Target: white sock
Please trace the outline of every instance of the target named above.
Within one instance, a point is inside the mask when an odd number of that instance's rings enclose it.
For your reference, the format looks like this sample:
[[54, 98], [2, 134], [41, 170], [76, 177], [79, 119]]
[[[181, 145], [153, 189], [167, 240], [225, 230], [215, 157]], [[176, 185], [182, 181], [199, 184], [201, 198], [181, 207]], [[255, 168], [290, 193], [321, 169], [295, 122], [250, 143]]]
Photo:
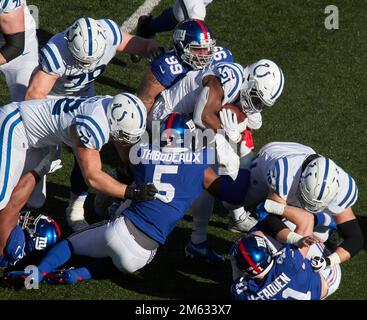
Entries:
[[80, 195], [78, 196], [70, 192], [69, 205], [69, 207], [84, 207], [84, 204], [86, 200], [87, 195]]
[[[224, 207], [228, 210], [229, 214], [229, 216], [233, 218], [235, 220], [239, 220], [241, 216], [242, 216], [244, 212], [245, 214], [245, 210], [243, 206], [240, 207], [232, 205], [226, 202], [222, 202]], [[242, 218], [244, 218], [243, 216]]]
[[203, 242], [207, 240], [208, 226], [211, 214], [213, 210], [214, 204], [214, 199], [208, 192], [204, 191], [197, 200], [196, 199], [192, 206], [193, 225], [192, 227], [191, 240], [194, 244], [198, 244]]

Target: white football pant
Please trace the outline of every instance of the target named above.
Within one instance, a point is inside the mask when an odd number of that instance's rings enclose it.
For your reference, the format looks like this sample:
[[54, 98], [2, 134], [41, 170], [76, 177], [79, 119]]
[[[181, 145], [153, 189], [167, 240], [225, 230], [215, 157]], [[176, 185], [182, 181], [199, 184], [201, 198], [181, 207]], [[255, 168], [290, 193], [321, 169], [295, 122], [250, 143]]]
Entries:
[[115, 265], [121, 272], [132, 273], [140, 269], [152, 261], [157, 250], [147, 250], [141, 247], [135, 240], [128, 230], [123, 216], [116, 219], [95, 224], [79, 232], [72, 235], [67, 239], [72, 243], [75, 255], [81, 255], [96, 258], [101, 258], [110, 257]]

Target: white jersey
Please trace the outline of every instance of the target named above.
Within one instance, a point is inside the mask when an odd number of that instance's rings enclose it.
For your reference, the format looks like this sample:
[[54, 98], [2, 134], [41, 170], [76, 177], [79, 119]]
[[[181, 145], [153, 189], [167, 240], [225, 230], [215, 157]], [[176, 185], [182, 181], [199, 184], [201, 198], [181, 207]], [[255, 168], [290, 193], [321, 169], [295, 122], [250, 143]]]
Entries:
[[69, 130], [70, 126], [74, 125], [82, 143], [88, 148], [92, 149], [101, 150], [102, 146], [108, 142], [110, 134], [109, 125], [106, 114], [107, 106], [113, 98], [110, 96], [99, 96], [90, 98], [57, 98], [38, 100], [25, 101], [18, 104], [30, 148], [42, 148], [48, 146], [59, 145], [64, 143], [72, 148], [74, 145], [71, 139]]
[[104, 29], [107, 40], [107, 45], [104, 54], [96, 66], [95, 70], [89, 73], [83, 72], [80, 68], [76, 67], [74, 58], [68, 48], [66, 36], [68, 29], [53, 36], [45, 46], [40, 50], [40, 64], [43, 71], [49, 74], [58, 76], [59, 77], [49, 95], [66, 96], [70, 95], [77, 96], [89, 96], [93, 95], [93, 81], [106, 70], [107, 65], [113, 58], [116, 54], [117, 48], [122, 42], [122, 33], [117, 23], [109, 19], [102, 19], [97, 21]]
[[199, 96], [203, 88], [203, 79], [209, 75], [214, 75], [220, 79], [224, 93], [222, 104], [233, 103], [238, 99], [243, 77], [243, 67], [236, 63], [218, 63], [202, 70], [188, 72], [182, 79], [169, 88], [163, 91], [160, 97], [153, 106], [149, 116], [149, 120], [161, 120], [167, 115], [173, 112], [185, 113], [188, 114], [194, 112], [195, 106]]
[[[32, 42], [36, 40], [36, 24], [34, 19], [30, 13], [25, 0], [0, 0], [0, 15], [4, 13], [10, 13], [17, 10], [24, 4], [25, 8], [24, 10], [25, 36], [25, 43], [24, 54], [28, 53], [28, 52], [32, 47]], [[5, 41], [2, 34], [0, 34], [0, 46], [4, 45]]]
[[176, 0], [173, 7], [173, 13], [177, 21], [179, 22], [183, 21], [187, 19], [194, 19], [205, 20], [206, 14], [206, 6], [212, 2], [214, 0]]
[[[251, 173], [255, 175], [251, 178], [256, 180], [254, 186], [267, 184], [268, 191], [272, 190], [289, 204], [298, 207], [302, 207], [297, 196], [297, 192], [303, 164], [307, 157], [312, 154], [317, 153], [311, 148], [301, 144], [289, 142], [274, 142], [266, 145], [261, 149], [253, 161]], [[338, 214], [350, 207], [356, 202], [358, 195], [357, 187], [352, 177], [346, 173], [343, 169], [338, 166], [339, 174], [339, 189], [336, 198], [330, 203], [326, 212], [332, 214]]]

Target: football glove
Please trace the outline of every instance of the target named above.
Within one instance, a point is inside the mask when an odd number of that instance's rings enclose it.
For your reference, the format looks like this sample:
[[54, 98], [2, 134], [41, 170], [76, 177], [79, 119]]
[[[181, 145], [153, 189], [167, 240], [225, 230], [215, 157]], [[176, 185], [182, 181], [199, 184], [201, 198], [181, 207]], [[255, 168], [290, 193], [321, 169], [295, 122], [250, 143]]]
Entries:
[[147, 184], [144, 184], [138, 187], [129, 185], [126, 189], [124, 198], [136, 201], [145, 201], [154, 200], [155, 196], [158, 192], [158, 191], [152, 182]]
[[231, 141], [232, 141], [236, 143], [240, 142], [241, 138], [242, 138], [240, 129], [238, 125], [237, 117], [238, 116], [229, 109], [222, 109], [219, 113], [220, 118], [221, 122], [221, 126]]

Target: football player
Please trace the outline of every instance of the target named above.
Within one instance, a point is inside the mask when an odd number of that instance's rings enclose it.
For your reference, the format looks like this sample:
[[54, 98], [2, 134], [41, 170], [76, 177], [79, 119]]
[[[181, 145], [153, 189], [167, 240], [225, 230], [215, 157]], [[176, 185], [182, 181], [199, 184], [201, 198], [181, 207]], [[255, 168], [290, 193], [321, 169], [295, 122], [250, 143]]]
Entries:
[[147, 107], [149, 113], [157, 97], [166, 89], [170, 88], [190, 71], [195, 70], [200, 70], [212, 64], [223, 62], [233, 62], [232, 53], [224, 47], [215, 46], [216, 42], [212, 33], [206, 23], [200, 20], [185, 20], [178, 25], [173, 34], [173, 42], [174, 48], [151, 62], [151, 67], [142, 80], [137, 91], [137, 94]]
[[[197, 137], [198, 132], [190, 116], [174, 113], [166, 118], [161, 125], [161, 147], [144, 142], [135, 146], [134, 171], [135, 183], [137, 187], [149, 183], [154, 183], [159, 191], [155, 200], [142, 202], [133, 201], [128, 205], [123, 204], [115, 218], [107, 222], [99, 223], [71, 236], [51, 249], [39, 265], [40, 281], [45, 275], [48, 280], [59, 283], [74, 283], [81, 280], [89, 279], [94, 275], [85, 268], [64, 270], [54, 273], [53, 271], [69, 260], [72, 254], [100, 258], [111, 258], [114, 265], [122, 272], [135, 272], [152, 261], [158, 247], [164, 244], [168, 236], [175, 226], [182, 218], [197, 196], [204, 188], [220, 199], [233, 203], [239, 203], [243, 202], [243, 196], [233, 192], [233, 188], [245, 185], [249, 178], [249, 172], [245, 170], [240, 171], [235, 181], [227, 176], [218, 176], [208, 165], [210, 148], [197, 148], [192, 145], [192, 136]], [[238, 156], [233, 151], [222, 149], [223, 136], [216, 135], [218, 151], [221, 159]], [[15, 278], [23, 278], [17, 274], [8, 274], [6, 279], [11, 286]], [[190, 139], [185, 135], [189, 134]]]
[[[243, 152], [244, 159], [251, 154], [246, 142], [247, 135], [243, 134], [245, 129], [259, 129], [262, 124], [261, 112], [265, 109], [274, 105], [281, 94], [284, 86], [284, 78], [282, 70], [272, 61], [263, 59], [248, 66], [244, 69], [241, 65], [234, 63], [219, 63], [203, 70], [189, 72], [185, 77], [161, 94], [154, 104], [148, 116], [148, 127], [152, 120], [158, 120], [172, 112], [180, 112], [193, 113], [194, 122], [199, 126], [216, 130], [223, 128], [226, 132], [231, 142], [245, 145]], [[193, 231], [190, 242], [186, 248], [186, 253], [191, 256], [200, 256], [208, 258], [213, 257], [214, 262], [225, 261], [218, 258], [207, 244], [207, 228], [214, 203], [214, 198], [205, 191], [195, 202], [192, 208], [193, 218]], [[241, 123], [237, 124], [237, 120], [229, 112], [220, 112], [223, 106], [229, 103], [235, 104], [245, 113], [246, 119]], [[230, 207], [230, 228], [243, 229], [242, 224], [245, 219], [241, 219], [243, 212]], [[250, 216], [246, 212], [246, 217]]]
[[34, 253], [38, 251], [42, 251], [47, 249], [56, 243], [60, 240], [61, 234], [58, 224], [54, 220], [47, 216], [30, 211], [22, 211], [19, 215], [19, 219], [18, 223], [11, 232], [2, 256], [0, 256], [0, 268], [7, 268], [23, 262], [26, 257], [29, 258]]
[[0, 0], [0, 26], [2, 31], [0, 35], [0, 41], [1, 45], [0, 52], [0, 71], [4, 74], [11, 96], [11, 101], [20, 101], [24, 100], [25, 93], [31, 76], [38, 64], [38, 42], [36, 34], [36, 24], [30, 13], [25, 0], [10, 1], [8, 0]]
[[85, 97], [56, 98], [41, 100], [35, 100], [9, 104], [0, 108], [0, 124], [2, 128], [1, 153], [0, 185], [2, 186], [0, 197], [0, 256], [3, 251], [9, 234], [16, 224], [18, 210], [13, 209], [21, 202], [17, 197], [25, 198], [22, 189], [16, 188], [24, 167], [34, 153], [28, 153], [29, 150], [43, 151], [44, 148], [64, 143], [71, 148], [79, 163], [84, 178], [88, 185], [111, 196], [119, 198], [152, 199], [155, 189], [152, 185], [145, 185], [139, 189], [120, 183], [102, 171], [102, 166], [99, 152], [104, 144], [110, 140], [130, 144], [136, 143], [145, 131], [146, 121], [146, 110], [143, 104], [136, 96], [127, 93], [123, 93], [114, 97], [108, 96], [102, 96], [89, 98]]
[[354, 179], [332, 160], [318, 154], [311, 148], [301, 144], [289, 142], [274, 142], [264, 146], [253, 160], [251, 167], [251, 184], [245, 202], [248, 206], [265, 200], [264, 209], [269, 214], [260, 222], [267, 234], [285, 239], [287, 243], [293, 243], [301, 236], [290, 231], [280, 219], [291, 211], [307, 220], [307, 214], [316, 214], [321, 212], [324, 217], [322, 224], [329, 226], [332, 217], [343, 240], [332, 254], [324, 258], [315, 258], [313, 267], [317, 271], [321, 271], [327, 267], [336, 265], [348, 260], [356, 254], [363, 246], [363, 235], [357, 219], [352, 209], [358, 198], [358, 189]]
[[[206, 6], [213, 1], [211, 0], [176, 0], [173, 7], [166, 9], [162, 12], [160, 16], [154, 18], [150, 15], [146, 15], [139, 17], [137, 28], [137, 35], [146, 38], [153, 38], [156, 33], [163, 32], [172, 31], [177, 25], [185, 20], [192, 19], [205, 20], [206, 14]], [[141, 58], [137, 55], [131, 55], [132, 61], [137, 63]]]
[[174, 6], [166, 9], [157, 17], [153, 18], [151, 15], [147, 16], [141, 16], [139, 19], [137, 29], [137, 35], [146, 38], [153, 38], [156, 33], [172, 31], [175, 28], [177, 24], [183, 21], [188, 19], [192, 19], [205, 20], [206, 14], [206, 6], [212, 2], [212, 0], [177, 0], [174, 2]]
[[323, 260], [327, 250], [322, 244], [317, 243], [310, 246], [306, 245], [300, 248], [293, 245], [287, 245], [277, 249], [271, 241], [267, 237], [262, 234], [253, 234], [240, 238], [236, 243], [231, 252], [231, 260], [233, 272], [233, 282], [231, 288], [231, 294], [234, 299], [239, 300], [319, 300], [327, 298], [338, 289], [341, 279], [341, 270], [339, 265], [335, 265], [318, 273], [313, 270], [313, 262], [310, 261], [310, 256], [316, 256]]
[[[95, 96], [94, 81], [105, 72], [108, 64], [115, 56], [117, 52], [136, 53], [145, 56], [155, 55], [159, 51], [157, 42], [140, 38], [121, 31], [117, 23], [109, 19], [94, 20], [88, 17], [77, 19], [67, 30], [53, 36], [40, 52], [40, 65], [31, 82], [27, 91], [25, 99], [42, 99], [48, 96]], [[66, 211], [68, 224], [75, 231], [88, 225], [84, 218], [84, 203], [89, 189], [84, 179], [76, 159], [74, 159], [74, 165], [70, 179], [71, 189], [69, 205]]]

